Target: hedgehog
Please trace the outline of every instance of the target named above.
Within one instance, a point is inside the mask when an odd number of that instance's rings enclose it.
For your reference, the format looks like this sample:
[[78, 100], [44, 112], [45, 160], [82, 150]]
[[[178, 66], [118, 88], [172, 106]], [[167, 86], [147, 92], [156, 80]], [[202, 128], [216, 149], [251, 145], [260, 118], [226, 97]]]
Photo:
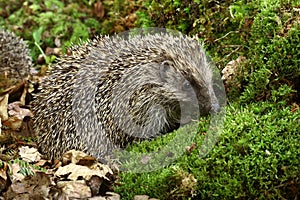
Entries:
[[188, 37], [181, 34], [173, 34], [165, 32], [119, 36], [101, 36], [71, 48], [72, 55], [66, 55], [62, 57], [52, 66], [50, 74], [43, 80], [40, 91], [33, 102], [34, 122], [34, 127], [40, 151], [52, 159], [61, 157], [64, 152], [74, 149], [83, 151], [101, 160], [110, 155], [117, 149], [122, 149], [132, 143], [154, 138], [172, 131], [185, 124], [203, 115], [207, 115], [212, 112], [217, 112], [220, 108], [218, 100], [214, 92], [210, 65], [202, 45], [197, 38]]
[[1, 76], [4, 76], [1, 78], [6, 78], [15, 83], [28, 77], [32, 63], [32, 60], [30, 56], [29, 51], [27, 44], [23, 41], [23, 39], [17, 36], [12, 32], [7, 30], [0, 30], [0, 72]]

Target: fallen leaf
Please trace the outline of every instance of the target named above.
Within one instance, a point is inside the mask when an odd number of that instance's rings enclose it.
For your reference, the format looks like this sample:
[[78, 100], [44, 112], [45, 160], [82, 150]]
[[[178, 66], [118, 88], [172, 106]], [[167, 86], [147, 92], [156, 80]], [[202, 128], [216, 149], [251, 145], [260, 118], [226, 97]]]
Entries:
[[121, 199], [119, 194], [112, 192], [106, 192], [107, 200], [120, 200]]
[[47, 47], [45, 53], [47, 56], [53, 55], [58, 56], [62, 55], [62, 48], [53, 48]]
[[23, 120], [26, 116], [31, 117], [33, 117], [33, 115], [31, 111], [29, 110], [31, 109], [21, 108], [20, 106], [24, 105], [20, 102], [14, 102], [9, 104], [8, 105], [8, 112], [9, 116], [15, 116], [19, 118], [17, 119]]
[[238, 68], [242, 61], [244, 61], [246, 58], [242, 56], [240, 56], [235, 60], [233, 60], [228, 63], [222, 71], [222, 73], [223, 75], [221, 79], [227, 81], [227, 82], [230, 81], [237, 71]]
[[69, 198], [87, 198], [92, 197], [91, 191], [89, 187], [86, 185], [84, 180], [79, 180], [81, 181], [59, 181], [57, 184], [57, 186], [61, 188], [64, 194]]
[[101, 19], [102, 18], [103, 18], [105, 13], [104, 11], [104, 7], [102, 3], [103, 2], [97, 1], [99, 2], [94, 3], [94, 13], [97, 17]]
[[87, 180], [87, 185], [90, 187], [91, 191], [91, 192], [93, 196], [98, 195], [98, 194], [100, 190], [100, 188], [103, 182], [103, 179], [97, 176], [92, 176], [90, 180], [88, 182]]
[[9, 94], [5, 94], [5, 95], [0, 97], [0, 117], [2, 120], [3, 121], [7, 120], [8, 118], [8, 100]]
[[185, 149], [187, 154], [190, 155], [193, 150], [196, 149], [197, 145], [197, 143], [196, 142], [192, 143], [190, 146], [186, 146]]
[[0, 93], [0, 95], [1, 97], [5, 95], [9, 95], [9, 99], [16, 99], [22, 103], [24, 106], [25, 104], [25, 99], [27, 92], [28, 86], [27, 82], [23, 80], [23, 81], [20, 82], [6, 89]]
[[12, 177], [12, 182], [14, 183], [18, 181], [22, 181], [25, 177], [23, 174], [19, 173], [21, 169], [21, 165], [20, 167], [19, 163], [14, 163], [10, 165], [12, 172], [11, 179]]
[[36, 162], [40, 160], [41, 160], [41, 155], [36, 148], [31, 147], [31, 148], [27, 146], [23, 146], [19, 148], [19, 154], [22, 159], [23, 160], [30, 163]]
[[58, 169], [55, 173], [56, 176], [66, 176], [71, 180], [75, 181], [76, 180], [80, 177], [84, 178], [86, 180], [90, 180], [90, 179], [93, 175], [98, 176], [107, 180], [109, 180], [106, 176], [106, 174], [110, 171], [105, 168], [99, 169], [101, 168], [91, 169], [85, 166], [78, 165], [71, 163], [70, 164], [58, 168]]
[[62, 157], [62, 161], [63, 165], [69, 164], [70, 163], [77, 164], [85, 166], [90, 166], [96, 162], [96, 159], [93, 157], [92, 157], [81, 151], [75, 150], [72, 150], [65, 152]]
[[0, 194], [8, 188], [8, 187], [11, 183], [11, 181], [9, 175], [9, 167], [7, 163], [1, 161], [2, 165], [2, 167], [0, 169]]
[[50, 196], [49, 195], [50, 187], [52, 185], [52, 181], [50, 179], [48, 175], [42, 172], [37, 172], [32, 176], [26, 177], [25, 179], [13, 182], [12, 184], [4, 195], [5, 199], [50, 199], [46, 197]]
[[3, 123], [4, 126], [8, 127], [13, 130], [19, 130], [21, 128], [23, 120], [19, 119], [17, 116], [13, 116], [11, 117], [7, 120], [4, 122]]

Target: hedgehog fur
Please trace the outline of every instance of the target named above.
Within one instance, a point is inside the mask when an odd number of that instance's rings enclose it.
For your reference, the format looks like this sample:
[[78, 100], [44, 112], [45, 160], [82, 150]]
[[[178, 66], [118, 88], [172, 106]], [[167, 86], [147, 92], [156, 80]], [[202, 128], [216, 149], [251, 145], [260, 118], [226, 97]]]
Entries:
[[32, 63], [32, 60], [30, 56], [29, 51], [27, 44], [23, 41], [23, 39], [17, 36], [12, 32], [7, 30], [0, 30], [0, 74], [6, 78], [13, 80], [16, 82], [25, 78], [29, 75], [30, 68]]
[[123, 148], [134, 141], [139, 141], [153, 138], [171, 131], [188, 122], [199, 115], [206, 115], [210, 112], [218, 109], [219, 105], [212, 86], [212, 73], [203, 48], [196, 38], [187, 37], [180, 34], [175, 35], [167, 33], [157, 33], [152, 35], [148, 34], [133, 37], [129, 39], [122, 37], [98, 37], [81, 45], [72, 47], [72, 56], [64, 56], [52, 67], [50, 75], [43, 80], [41, 91], [36, 97], [33, 103], [34, 109], [34, 129], [38, 137], [38, 144], [41, 151], [51, 158], [58, 158], [66, 151], [72, 149], [81, 150], [100, 159], [112, 153], [114, 149]]

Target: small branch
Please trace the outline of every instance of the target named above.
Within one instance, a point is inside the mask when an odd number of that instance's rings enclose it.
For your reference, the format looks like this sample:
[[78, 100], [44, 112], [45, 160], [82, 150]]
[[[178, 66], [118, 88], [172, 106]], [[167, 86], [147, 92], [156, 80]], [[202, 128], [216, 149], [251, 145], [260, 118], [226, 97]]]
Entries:
[[231, 31], [227, 33], [223, 36], [213, 41], [216, 42], [220, 40], [223, 39], [229, 35], [230, 34], [235, 33], [239, 33], [239, 31]]

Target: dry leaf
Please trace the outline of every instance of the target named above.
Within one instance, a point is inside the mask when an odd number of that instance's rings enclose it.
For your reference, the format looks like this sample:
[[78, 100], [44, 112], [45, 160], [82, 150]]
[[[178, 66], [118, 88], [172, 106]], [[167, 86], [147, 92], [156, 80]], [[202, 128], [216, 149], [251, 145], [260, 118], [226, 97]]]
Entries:
[[92, 157], [81, 151], [75, 150], [72, 150], [65, 152], [62, 157], [62, 161], [63, 165], [69, 164], [70, 163], [82, 165], [86, 166], [90, 166], [96, 162], [96, 159], [93, 157]]
[[120, 200], [121, 199], [119, 194], [112, 192], [106, 192], [107, 200]]
[[1, 162], [2, 164], [2, 166], [0, 170], [0, 194], [8, 188], [8, 187], [11, 183], [11, 181], [9, 175], [9, 167], [7, 163], [3, 162]]
[[33, 116], [32, 112], [28, 109], [19, 107], [24, 104], [20, 103], [22, 102], [15, 102], [8, 104], [6, 109], [8, 110], [9, 118], [5, 121], [2, 124], [12, 129], [13, 130], [18, 130], [22, 127], [23, 119], [26, 117], [31, 117]]
[[49, 195], [50, 187], [52, 184], [51, 180], [50, 180], [49, 176], [44, 173], [40, 172], [36, 172], [32, 177], [25, 177], [27, 178], [20, 181], [16, 181], [12, 183], [8, 190], [4, 195], [5, 199], [50, 199], [46, 197], [50, 196]]
[[42, 159], [38, 161], [33, 165], [35, 165], [39, 167], [43, 167], [50, 162], [48, 161], [50, 160], [46, 160]]
[[101, 19], [102, 18], [103, 18], [105, 13], [104, 11], [104, 7], [102, 3], [102, 2], [99, 1], [95, 3], [94, 6], [94, 13], [97, 17]]
[[8, 100], [9, 94], [5, 94], [5, 95], [0, 97], [0, 117], [2, 120], [3, 121], [7, 120], [8, 118]]
[[222, 77], [221, 79], [226, 81], [230, 81], [235, 74], [241, 62], [245, 60], [246, 58], [242, 56], [240, 56], [235, 60], [233, 60], [228, 63], [222, 71], [223, 76]]
[[149, 200], [149, 196], [147, 195], [135, 195], [134, 198], [134, 200]]
[[69, 199], [78, 198], [87, 198], [92, 197], [91, 191], [89, 187], [86, 185], [84, 180], [79, 180], [81, 181], [59, 181], [57, 184], [57, 186], [61, 188], [63, 192]]
[[90, 180], [91, 177], [95, 175], [95, 176], [99, 176], [101, 178], [105, 178], [103, 179], [109, 180], [106, 176], [106, 175], [108, 172], [108, 170], [105, 170], [105, 167], [103, 170], [97, 169], [91, 169], [85, 166], [77, 165], [71, 163], [65, 166], [57, 168], [59, 169], [55, 172], [56, 177], [57, 176], [67, 176], [69, 179], [74, 181], [78, 179], [78, 177], [82, 177], [86, 180]]
[[4, 122], [3, 123], [4, 126], [8, 127], [13, 130], [19, 130], [21, 128], [23, 120], [19, 119], [17, 116], [13, 116], [11, 117], [7, 120]]
[[23, 174], [19, 173], [21, 169], [21, 165], [20, 167], [19, 163], [14, 163], [10, 165], [12, 172], [11, 178], [13, 183], [18, 182], [16, 181], [21, 181], [26, 177]]
[[62, 55], [62, 48], [53, 48], [47, 47], [45, 53], [47, 56], [53, 55], [58, 56]]
[[0, 96], [9, 95], [9, 98], [14, 99], [18, 99], [21, 103], [21, 104], [25, 105], [25, 98], [27, 93], [28, 83], [27, 85], [26, 81], [21, 81], [21, 82], [14, 85], [6, 89], [0, 93]]
[[196, 142], [192, 143], [190, 146], [186, 146], [185, 149], [187, 154], [190, 155], [193, 150], [196, 149], [197, 145], [197, 143]]
[[93, 196], [98, 195], [98, 194], [100, 190], [100, 188], [103, 182], [103, 179], [97, 176], [92, 176], [90, 180], [88, 182], [87, 180], [87, 185], [90, 187], [91, 191], [91, 192]]
[[24, 105], [20, 102], [14, 102], [9, 104], [8, 105], [8, 110], [9, 110], [8, 112], [9, 116], [16, 116], [21, 120], [23, 120], [26, 116], [31, 117], [33, 117], [33, 115], [31, 111], [29, 110], [31, 109], [21, 108], [20, 106]]
[[39, 161], [40, 159], [41, 161], [41, 155], [36, 148], [31, 147], [31, 148], [27, 146], [23, 146], [19, 148], [19, 154], [22, 159], [23, 160], [30, 163]]
[[90, 169], [96, 170], [100, 170], [104, 172], [102, 173], [109, 174], [107, 173], [112, 174], [113, 174], [113, 173], [110, 167], [107, 165], [99, 163], [95, 163], [94, 165], [90, 166]]

